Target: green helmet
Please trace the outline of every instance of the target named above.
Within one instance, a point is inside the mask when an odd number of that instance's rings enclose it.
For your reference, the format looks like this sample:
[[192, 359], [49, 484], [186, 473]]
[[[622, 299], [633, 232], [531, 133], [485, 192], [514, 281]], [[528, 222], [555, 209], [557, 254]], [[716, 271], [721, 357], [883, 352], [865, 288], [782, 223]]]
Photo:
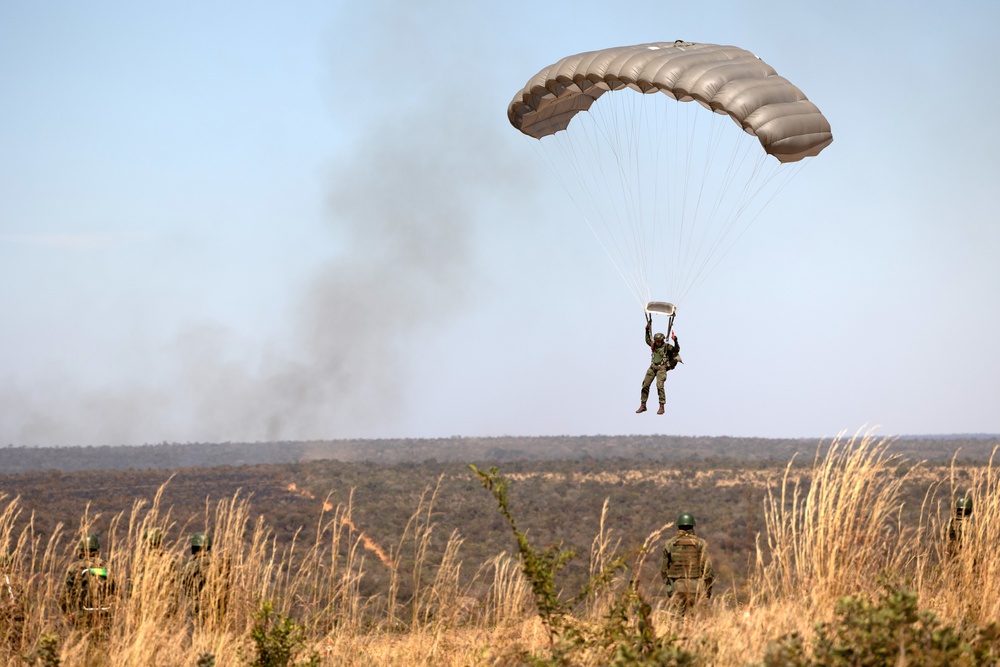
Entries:
[[161, 529], [156, 527], [152, 528], [147, 528], [143, 534], [143, 540], [146, 545], [150, 547], [158, 548], [162, 545], [163, 533]]
[[196, 532], [191, 537], [191, 546], [192, 550], [203, 550], [207, 551], [211, 550], [212, 542], [211, 534], [206, 532]]
[[685, 511], [680, 514], [677, 519], [676, 524], [679, 529], [693, 529], [696, 523], [693, 514]]
[[653, 338], [654, 342], [657, 343], [662, 343], [665, 339], [665, 335], [662, 333], [656, 333]]
[[100, 552], [100, 544], [98, 536], [95, 534], [87, 534], [81, 541], [79, 547], [79, 552]]
[[955, 505], [955, 511], [957, 515], [968, 516], [972, 514], [973, 504], [971, 496], [965, 496], [957, 499]]

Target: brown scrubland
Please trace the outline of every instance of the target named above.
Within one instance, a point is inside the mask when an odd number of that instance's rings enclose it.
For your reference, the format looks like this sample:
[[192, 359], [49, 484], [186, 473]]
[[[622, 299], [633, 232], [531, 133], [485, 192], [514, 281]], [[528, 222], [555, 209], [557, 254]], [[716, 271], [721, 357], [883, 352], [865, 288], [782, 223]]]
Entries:
[[[467, 466], [434, 462], [388, 466], [330, 461], [215, 470], [212, 483], [196, 481], [194, 470], [10, 475], [0, 479], [0, 552], [6, 555], [0, 615], [0, 664], [127, 665], [574, 665], [643, 664], [786, 665], [775, 650], [797, 637], [807, 643], [817, 636], [817, 623], [832, 623], [845, 596], [875, 601], [888, 590], [912, 592], [923, 609], [971, 643], [978, 636], [1000, 648], [987, 629], [1000, 615], [1000, 476], [992, 461], [928, 463], [896, 456], [893, 442], [861, 435], [827, 444], [783, 463], [707, 461], [666, 464], [660, 461], [505, 462], [492, 478], [506, 483], [506, 507]], [[659, 576], [660, 551], [678, 511], [694, 511], [720, 573], [714, 597], [688, 617], [670, 613]], [[82, 536], [97, 532], [115, 589], [110, 611], [99, 619], [70, 619], [58, 606], [65, 571]], [[177, 581], [191, 532], [203, 530], [213, 535], [212, 585], [197, 613]], [[957, 555], [946, 554], [951, 505], [960, 494], [974, 498], [974, 512]], [[534, 585], [544, 573], [526, 566], [526, 558], [548, 553], [554, 585], [547, 593]], [[142, 537], [162, 529], [164, 554], [148, 548]], [[519, 546], [512, 526], [497, 509], [507, 509], [532, 553]], [[65, 496], [77, 503], [65, 509], [57, 499]]]

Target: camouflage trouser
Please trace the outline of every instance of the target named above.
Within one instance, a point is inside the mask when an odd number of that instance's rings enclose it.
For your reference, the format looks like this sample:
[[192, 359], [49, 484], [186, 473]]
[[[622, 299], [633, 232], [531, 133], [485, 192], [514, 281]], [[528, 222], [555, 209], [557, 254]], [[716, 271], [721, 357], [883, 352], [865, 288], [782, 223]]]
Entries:
[[73, 626], [86, 632], [91, 632], [97, 635], [106, 635], [110, 630], [112, 626], [112, 617], [110, 609], [86, 609], [82, 608], [68, 612], [67, 617], [69, 621]]
[[685, 614], [701, 601], [707, 597], [704, 582], [700, 579], [672, 579], [667, 581], [667, 587], [669, 599], [668, 607], [680, 614]]
[[665, 403], [665, 392], [664, 385], [667, 374], [666, 369], [657, 367], [651, 365], [647, 371], [643, 381], [641, 392], [641, 400], [644, 404], [648, 398], [650, 387], [655, 376], [657, 383], [657, 388], [659, 403]]

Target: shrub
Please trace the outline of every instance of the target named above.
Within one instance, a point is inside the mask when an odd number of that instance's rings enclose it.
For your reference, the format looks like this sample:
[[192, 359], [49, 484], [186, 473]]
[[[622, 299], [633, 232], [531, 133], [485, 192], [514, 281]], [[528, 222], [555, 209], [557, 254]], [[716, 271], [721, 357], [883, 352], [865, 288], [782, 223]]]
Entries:
[[886, 586], [874, 602], [859, 596], [843, 596], [836, 605], [834, 622], [817, 624], [810, 653], [803, 637], [796, 633], [783, 636], [770, 645], [765, 654], [763, 667], [801, 667], [821, 665], [825, 667], [884, 666], [888, 667], [904, 664], [908, 667], [927, 667], [943, 665], [965, 666], [995, 664], [1000, 654], [1000, 626], [994, 623], [982, 628], [959, 629], [941, 623], [932, 612], [919, 608], [917, 594], [902, 587]]
[[319, 665], [319, 657], [312, 652], [304, 658], [304, 662], [292, 663], [293, 658], [304, 648], [305, 629], [289, 617], [274, 612], [270, 602], [263, 602], [255, 616], [257, 621], [250, 634], [255, 650], [255, 656], [249, 664], [255, 667], [286, 667], [291, 664], [308, 665]]
[[31, 656], [26, 656], [26, 662], [31, 665], [39, 665], [42, 667], [60, 667], [61, 663], [59, 655], [59, 637], [54, 633], [46, 633], [39, 638], [37, 648]]
[[[484, 487], [494, 495], [500, 512], [507, 520], [517, 541], [523, 574], [530, 584], [538, 613], [549, 634], [551, 653], [547, 656], [527, 656], [529, 661], [536, 666], [566, 667], [577, 664], [602, 664], [620, 666], [635, 666], [686, 667], [702, 664], [698, 656], [678, 646], [678, 639], [675, 635], [657, 636], [651, 618], [651, 607], [643, 598], [635, 583], [646, 554], [645, 547], [638, 553], [636, 574], [627, 579], [621, 576], [628, 568], [626, 554], [600, 554], [604, 564], [590, 577], [577, 596], [569, 600], [563, 600], [557, 592], [556, 575], [575, 554], [572, 550], [563, 550], [560, 545], [550, 546], [540, 552], [531, 545], [525, 532], [519, 530], [508, 504], [509, 482], [494, 467], [485, 473], [470, 465]], [[585, 598], [602, 595], [617, 587], [610, 606], [598, 624], [591, 623], [572, 614], [572, 609]]]

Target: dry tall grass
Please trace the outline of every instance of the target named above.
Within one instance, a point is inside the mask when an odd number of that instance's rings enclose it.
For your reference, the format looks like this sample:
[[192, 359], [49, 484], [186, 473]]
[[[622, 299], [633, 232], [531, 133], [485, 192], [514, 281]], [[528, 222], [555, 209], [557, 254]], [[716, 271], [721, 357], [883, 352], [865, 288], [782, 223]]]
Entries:
[[[204, 516], [182, 519], [160, 508], [160, 495], [112, 518], [102, 536], [102, 553], [117, 584], [109, 623], [72, 623], [57, 606], [67, 563], [98, 517], [85, 511], [78, 527], [58, 529], [43, 543], [16, 498], [0, 497], [0, 553], [5, 554], [3, 604], [0, 608], [0, 664], [19, 665], [39, 654], [45, 637], [56, 637], [63, 665], [194, 665], [200, 655], [213, 654], [216, 666], [252, 663], [251, 633], [262, 603], [269, 602], [279, 614], [292, 618], [304, 629], [303, 655], [313, 652], [330, 665], [514, 665], [524, 653], [545, 654], [550, 636], [538, 620], [517, 557], [499, 553], [480, 568], [466, 585], [460, 582], [462, 535], [435, 536], [436, 486], [428, 488], [396, 546], [374, 557], [352, 521], [352, 505], [323, 506], [314, 528], [300, 533], [289, 547], [279, 547], [268, 525], [253, 517], [251, 500], [240, 495], [206, 504]], [[947, 621], [985, 624], [1000, 617], [1000, 472], [991, 464], [975, 471], [971, 486], [959, 489], [945, 480], [929, 489], [915, 525], [903, 524], [899, 486], [920, 468], [902, 468], [891, 454], [891, 443], [864, 435], [822, 446], [809, 470], [795, 472], [791, 466], [769, 489], [765, 501], [766, 531], [759, 539], [758, 558], [748, 590], [718, 597], [686, 618], [671, 616], [653, 588], [641, 584], [654, 576], [667, 526], [656, 529], [629, 557], [629, 569], [608, 578], [609, 588], [597, 588], [576, 610], [582, 621], [598, 622], [608, 611], [625, 579], [640, 582], [640, 592], [652, 601], [656, 632], [677, 634], [685, 648], [703, 655], [707, 665], [744, 665], [759, 662], [769, 641], [788, 631], [810, 634], [816, 622], [830, 618], [836, 599], [846, 594], [875, 594], [884, 575], [906, 583], [920, 595], [921, 603]], [[177, 584], [189, 533], [210, 530], [214, 543], [208, 582], [197, 614]], [[974, 514], [960, 553], [949, 559], [944, 547], [953, 498], [969, 493], [975, 501]], [[590, 552], [591, 573], [598, 580], [621, 546], [612, 526], [606, 525], [607, 503]], [[363, 584], [374, 568], [388, 568], [387, 586], [376, 594], [363, 593]], [[158, 529], [165, 535], [162, 548], [152, 548], [144, 537]], [[580, 664], [600, 664], [601, 652], [578, 654]], [[430, 549], [435, 538], [444, 548]]]

